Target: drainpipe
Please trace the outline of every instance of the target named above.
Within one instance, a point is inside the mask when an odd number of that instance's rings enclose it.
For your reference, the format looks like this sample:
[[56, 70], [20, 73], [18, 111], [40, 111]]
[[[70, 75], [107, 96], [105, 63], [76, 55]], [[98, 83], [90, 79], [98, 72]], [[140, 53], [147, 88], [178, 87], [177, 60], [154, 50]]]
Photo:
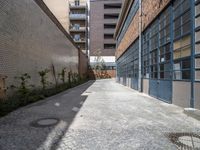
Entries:
[[142, 0], [139, 0], [139, 60], [138, 58], [139, 64], [139, 69], [138, 84], [138, 91], [141, 92], [142, 92], [142, 73], [141, 68], [142, 70], [141, 65], [142, 61], [141, 63], [142, 58], [141, 60], [142, 46]]

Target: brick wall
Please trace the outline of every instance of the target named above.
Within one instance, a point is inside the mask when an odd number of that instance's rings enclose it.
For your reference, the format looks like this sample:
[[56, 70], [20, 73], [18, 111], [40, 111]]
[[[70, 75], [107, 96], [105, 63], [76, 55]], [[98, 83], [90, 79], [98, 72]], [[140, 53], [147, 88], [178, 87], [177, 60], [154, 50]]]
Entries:
[[87, 77], [88, 65], [89, 60], [88, 59], [87, 55], [80, 51], [79, 62], [79, 72], [82, 77]]
[[[46, 68], [52, 69], [52, 64], [56, 71], [56, 75], [61, 72], [62, 68], [66, 67], [69, 72], [70, 68], [73, 72], [78, 72], [78, 50], [67, 36], [58, 27], [36, 3], [34, 0], [17, 0], [13, 1], [7, 0], [0, 0], [0, 17], [1, 15], [0, 24], [0, 74], [8, 76], [6, 82], [6, 86], [9, 86], [13, 84], [18, 84], [14, 77], [24, 73], [27, 73], [31, 75], [31, 84], [38, 86], [40, 83], [40, 78], [37, 72], [43, 70]], [[49, 81], [54, 83], [52, 71], [49, 74]]]
[[[170, 1], [171, 0], [143, 0], [142, 3], [143, 17], [142, 15], [143, 30], [145, 30], [145, 29], [155, 18], [167, 5]], [[124, 36], [124, 37], [118, 46], [115, 54], [118, 59], [122, 54], [123, 52], [127, 50], [127, 49], [135, 40], [138, 37], [139, 33], [138, 31], [139, 27], [139, 12], [137, 12], [130, 25]]]

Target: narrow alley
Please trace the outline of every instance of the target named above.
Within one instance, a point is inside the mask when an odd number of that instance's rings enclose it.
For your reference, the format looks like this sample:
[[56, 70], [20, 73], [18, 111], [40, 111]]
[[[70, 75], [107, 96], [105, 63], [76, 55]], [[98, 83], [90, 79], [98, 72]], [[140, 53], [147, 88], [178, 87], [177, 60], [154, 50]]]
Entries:
[[11, 149], [16, 150], [48, 150], [52, 149], [61, 150], [89, 150], [120, 150], [150, 149], [154, 150], [159, 149], [170, 150], [177, 149], [175, 145], [168, 139], [166, 135], [171, 132], [175, 133], [179, 132], [194, 133], [200, 132], [200, 122], [188, 116], [183, 113], [183, 108], [154, 99], [117, 83], [112, 79], [107, 79], [105, 80], [90, 81], [84, 84], [54, 96], [19, 109], [0, 119], [0, 150], [7, 150]]

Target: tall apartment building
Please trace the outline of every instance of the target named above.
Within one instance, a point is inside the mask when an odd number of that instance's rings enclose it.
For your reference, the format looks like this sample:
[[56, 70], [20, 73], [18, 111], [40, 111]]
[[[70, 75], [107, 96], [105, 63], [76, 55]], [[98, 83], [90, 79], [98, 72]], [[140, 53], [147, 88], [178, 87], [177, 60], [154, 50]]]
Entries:
[[96, 60], [95, 61], [96, 56], [100, 54], [102, 59], [103, 59], [108, 70], [113, 69], [115, 69], [115, 54], [116, 42], [113, 37], [116, 25], [121, 8], [121, 0], [90, 0], [90, 33], [89, 31], [90, 42], [89, 46], [90, 52], [90, 64], [93, 65], [95, 64]]
[[88, 55], [88, 4], [87, 0], [69, 0], [69, 21], [70, 25], [69, 26], [69, 32], [77, 46], [86, 54]]
[[184, 107], [191, 107], [200, 109], [200, 43], [200, 29], [199, 31], [200, 23], [200, 1], [188, 0], [149, 0], [141, 1], [142, 5], [140, 12], [140, 0], [124, 0], [123, 6], [119, 21], [116, 29], [115, 36], [117, 40], [117, 48], [116, 52], [117, 62], [117, 81], [136, 90], [141, 90], [143, 92], [166, 102], [175, 104]]

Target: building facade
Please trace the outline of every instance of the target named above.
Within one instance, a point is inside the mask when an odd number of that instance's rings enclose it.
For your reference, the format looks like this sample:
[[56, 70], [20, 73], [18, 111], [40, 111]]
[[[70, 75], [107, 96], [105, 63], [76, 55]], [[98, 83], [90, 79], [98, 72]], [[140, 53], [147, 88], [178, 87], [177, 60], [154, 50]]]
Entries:
[[77, 46], [87, 55], [88, 55], [88, 19], [88, 4], [87, 0], [69, 0], [69, 24], [70, 22], [69, 28], [69, 32]]
[[110, 70], [115, 69], [115, 58], [116, 42], [113, 37], [116, 25], [121, 8], [121, 0], [90, 0], [90, 23], [89, 21], [90, 30], [89, 34], [90, 42], [89, 46], [90, 52], [90, 64], [91, 66], [95, 65], [96, 61], [96, 57], [101, 57], [105, 64], [107, 69]]
[[175, 104], [184, 107], [190, 107], [200, 109], [200, 50], [199, 42], [200, 38], [199, 34], [200, 18], [199, 16], [200, 12], [200, 5], [198, 0], [140, 0], [124, 0], [122, 9], [115, 33], [115, 37], [117, 41], [116, 60], [117, 58], [117, 81], [136, 90], [140, 90], [141, 86], [141, 91], [154, 97], [166, 102]]

